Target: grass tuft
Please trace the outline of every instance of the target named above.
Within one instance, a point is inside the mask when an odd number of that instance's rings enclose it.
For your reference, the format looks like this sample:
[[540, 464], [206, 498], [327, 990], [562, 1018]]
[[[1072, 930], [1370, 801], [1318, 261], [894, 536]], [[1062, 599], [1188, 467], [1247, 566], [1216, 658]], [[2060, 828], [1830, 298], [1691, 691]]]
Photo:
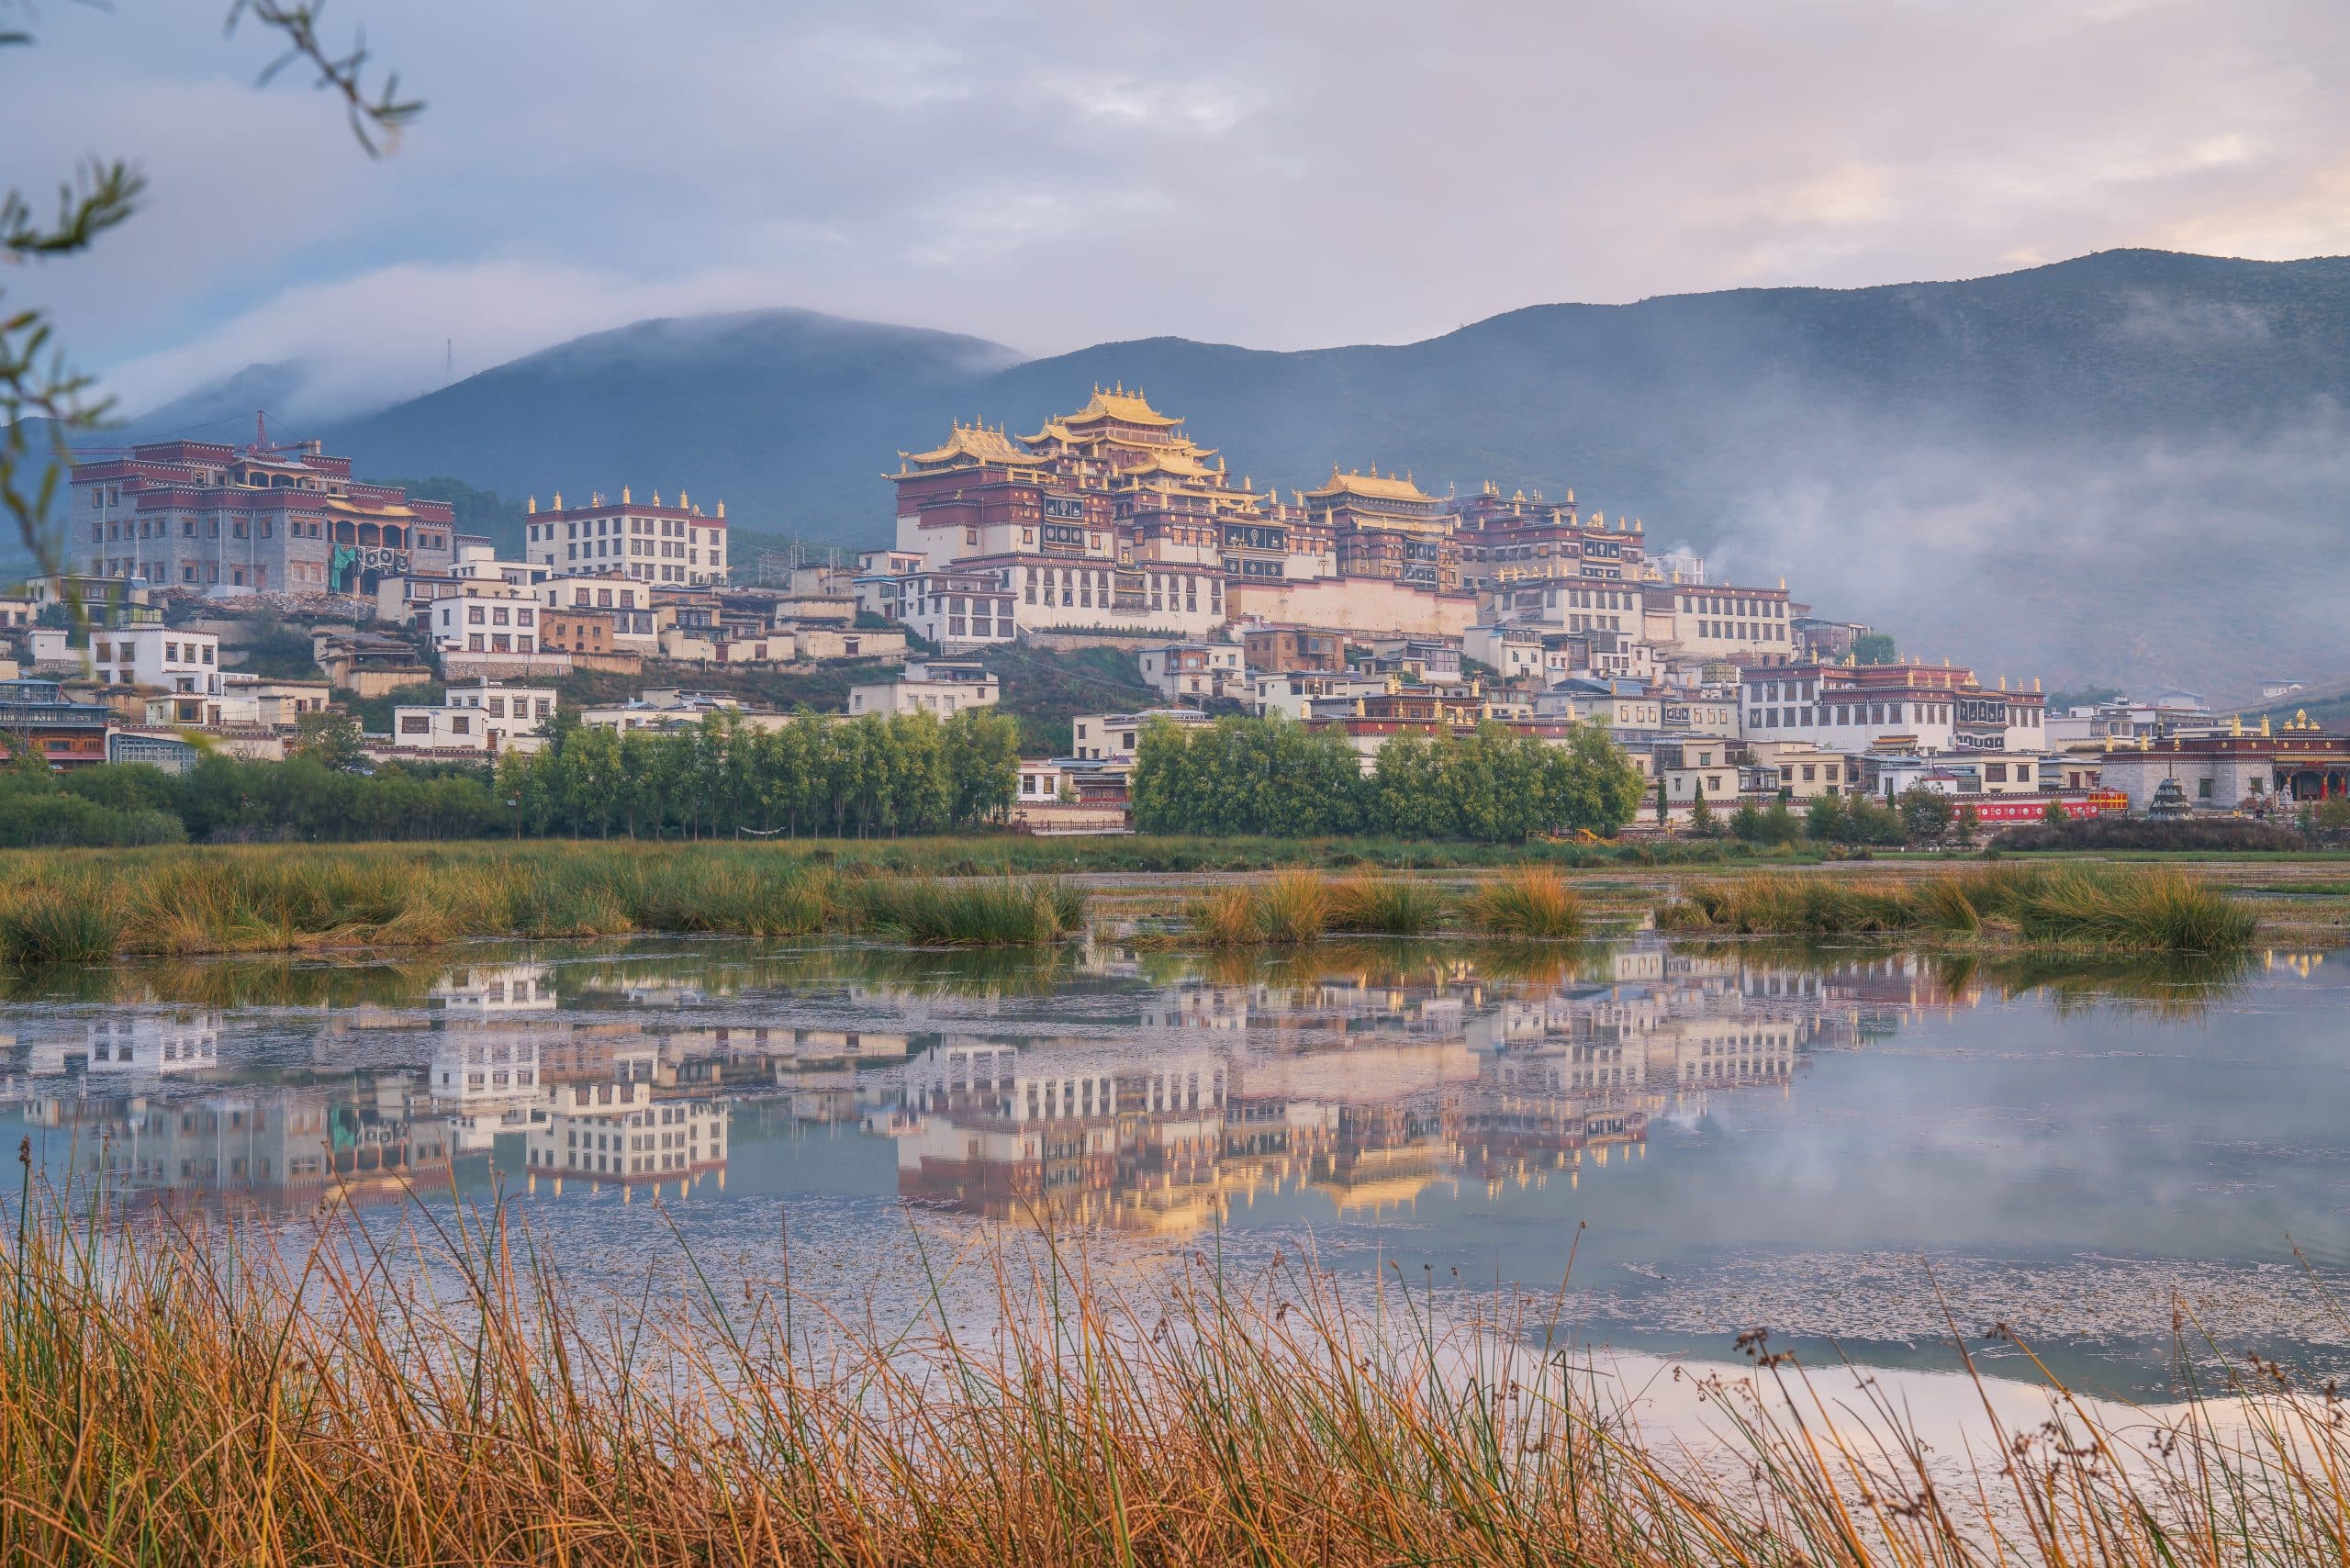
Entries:
[[1326, 927], [1331, 931], [1357, 935], [1404, 936], [1422, 935], [1438, 928], [1445, 916], [1444, 902], [1437, 888], [1427, 882], [1411, 879], [1378, 878], [1357, 873], [1328, 887]]
[[1582, 899], [1555, 870], [1547, 867], [1527, 866], [1513, 868], [1478, 884], [1464, 902], [1463, 915], [1470, 929], [1487, 935], [1538, 939], [1561, 939], [1578, 936], [1585, 927]]
[[1816, 936], [1930, 933], [1968, 937], [2009, 935], [2032, 944], [2182, 954], [2223, 954], [2243, 949], [2254, 939], [2258, 917], [2217, 889], [2171, 868], [2001, 867], [1958, 875], [1861, 885], [1820, 874], [1759, 873], [1732, 880], [1693, 884], [1658, 912], [1658, 925], [1673, 931]]

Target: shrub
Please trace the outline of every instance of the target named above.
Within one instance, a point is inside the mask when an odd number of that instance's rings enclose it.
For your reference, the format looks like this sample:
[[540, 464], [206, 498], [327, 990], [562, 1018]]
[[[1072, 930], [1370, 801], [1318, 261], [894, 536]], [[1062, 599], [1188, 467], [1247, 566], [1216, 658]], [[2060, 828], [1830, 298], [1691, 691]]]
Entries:
[[2008, 851], [2121, 850], [2255, 852], [2298, 852], [2309, 847], [2302, 835], [2278, 825], [2244, 819], [2224, 818], [2208, 821], [2150, 822], [2113, 814], [2014, 826], [2002, 832], [1991, 841], [1991, 847]]

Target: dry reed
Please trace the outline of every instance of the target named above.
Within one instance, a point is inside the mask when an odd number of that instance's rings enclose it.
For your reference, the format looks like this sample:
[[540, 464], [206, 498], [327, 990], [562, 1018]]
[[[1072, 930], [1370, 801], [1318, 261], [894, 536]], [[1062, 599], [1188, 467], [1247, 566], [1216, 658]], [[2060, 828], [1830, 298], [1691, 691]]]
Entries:
[[1281, 1260], [1244, 1279], [1197, 1267], [1141, 1299], [1110, 1293], [1059, 1252], [995, 1267], [999, 1329], [990, 1335], [928, 1332], [860, 1330], [791, 1295], [698, 1289], [638, 1309], [582, 1309], [555, 1269], [501, 1219], [423, 1208], [414, 1257], [386, 1257], [357, 1229], [330, 1226], [307, 1255], [233, 1229], [76, 1223], [30, 1185], [0, 1258], [0, 1551], [10, 1563], [1591, 1563], [2115, 1564], [2340, 1562], [2350, 1449], [2329, 1391], [2300, 1391], [2267, 1365], [2167, 1421], [2154, 1449], [2050, 1381], [2045, 1428], [2010, 1431], [1986, 1399], [1988, 1459], [1951, 1470], [1881, 1394], [1832, 1403], [1756, 1337], [1751, 1394], [1725, 1383], [1709, 1394], [1729, 1448], [1712, 1458], [1651, 1440], [1528, 1321], [1500, 1306], [1440, 1315], [1431, 1295], [1392, 1287], [1367, 1305], [1309, 1264]]

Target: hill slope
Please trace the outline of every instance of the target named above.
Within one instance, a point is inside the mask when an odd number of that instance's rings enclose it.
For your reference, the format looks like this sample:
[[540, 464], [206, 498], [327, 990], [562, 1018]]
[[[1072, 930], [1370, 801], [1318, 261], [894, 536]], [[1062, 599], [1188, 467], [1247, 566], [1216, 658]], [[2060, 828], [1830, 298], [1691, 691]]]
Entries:
[[330, 432], [369, 473], [448, 473], [508, 494], [688, 486], [747, 523], [818, 539], [867, 543], [887, 537], [895, 451], [936, 441], [951, 416], [1022, 428], [1078, 404], [1095, 382], [1139, 385], [1240, 471], [1294, 488], [1340, 465], [1409, 468], [1424, 484], [1576, 490], [1584, 508], [1641, 514], [1655, 547], [1688, 541], [1747, 580], [1787, 578], [1822, 611], [1880, 621], [1921, 652], [2058, 678], [2242, 684], [2280, 659], [2303, 671], [2350, 666], [2342, 529], [2350, 493], [2350, 259], [2268, 263], [2119, 251], [1987, 279], [1849, 290], [1770, 289], [1521, 309], [1421, 343], [1276, 353], [1168, 338], [1107, 344], [1028, 363], [985, 341], [782, 311], [642, 324], [562, 345]]

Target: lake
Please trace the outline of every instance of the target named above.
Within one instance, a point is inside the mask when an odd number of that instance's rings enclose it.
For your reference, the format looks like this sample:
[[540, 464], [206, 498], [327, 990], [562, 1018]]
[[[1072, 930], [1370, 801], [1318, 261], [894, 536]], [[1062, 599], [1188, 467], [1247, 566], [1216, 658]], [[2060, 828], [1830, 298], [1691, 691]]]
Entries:
[[[2350, 1358], [2338, 1295], [2350, 1272], [2350, 961], [2276, 950], [2218, 966], [1951, 958], [1882, 948], [1672, 942], [1651, 934], [1565, 949], [1434, 942], [1327, 945], [1266, 958], [1083, 946], [1047, 955], [700, 940], [508, 945], [320, 961], [148, 964], [0, 975], [6, 1095], [41, 1175], [84, 1200], [227, 1207], [306, 1236], [329, 1209], [382, 1237], [455, 1205], [496, 1204], [583, 1290], [687, 1290], [687, 1258], [723, 1291], [783, 1277], [862, 1313], [912, 1313], [935, 1292], [959, 1321], [983, 1310], [991, 1244], [1049, 1236], [1113, 1273], [1187, 1257], [1233, 1270], [1309, 1255], [1347, 1280], [1553, 1299], [1569, 1334], [1637, 1353], [1722, 1361], [1743, 1328], [1885, 1366], [1950, 1367], [1949, 1334], [2005, 1323], [2070, 1373], [2123, 1394], [2165, 1388], [2177, 1306], [2225, 1345], [2322, 1369]], [[1986, 1343], [1993, 1371], [2020, 1355]]]

